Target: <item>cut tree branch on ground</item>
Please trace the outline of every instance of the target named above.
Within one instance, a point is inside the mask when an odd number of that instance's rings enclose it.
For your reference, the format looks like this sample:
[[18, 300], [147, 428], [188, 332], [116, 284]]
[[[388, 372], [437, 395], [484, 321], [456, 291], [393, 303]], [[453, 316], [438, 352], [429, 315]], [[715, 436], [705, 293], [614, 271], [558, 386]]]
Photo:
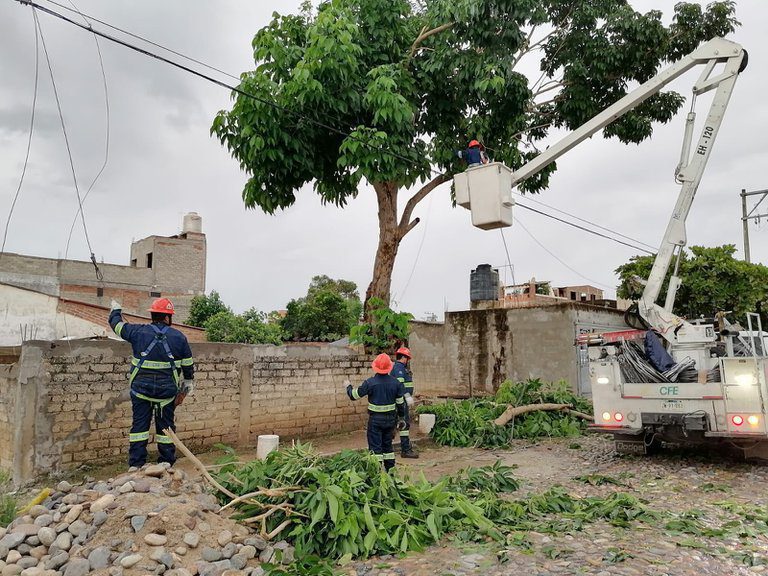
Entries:
[[207, 482], [219, 491], [234, 499], [237, 498], [237, 495], [228, 490], [220, 484], [210, 475], [205, 466], [183, 443], [176, 435], [172, 429], [168, 428], [163, 430], [163, 434], [167, 436], [171, 439], [178, 450], [180, 451], [188, 458], [201, 474]]
[[505, 426], [512, 418], [526, 413], [538, 411], [560, 411], [568, 409], [571, 409], [572, 405], [566, 404], [540, 403], [520, 406], [509, 406], [499, 417], [494, 420], [494, 424], [501, 426]]

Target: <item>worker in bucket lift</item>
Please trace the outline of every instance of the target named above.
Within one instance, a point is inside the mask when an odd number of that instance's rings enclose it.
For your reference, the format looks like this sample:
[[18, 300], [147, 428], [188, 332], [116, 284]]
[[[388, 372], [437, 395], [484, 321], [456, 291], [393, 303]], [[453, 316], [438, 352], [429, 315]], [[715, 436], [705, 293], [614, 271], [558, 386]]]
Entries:
[[190, 346], [183, 333], [171, 327], [174, 307], [169, 299], [161, 298], [154, 301], [149, 310], [152, 322], [148, 324], [129, 324], [123, 320], [121, 305], [113, 299], [109, 319], [110, 326], [117, 335], [131, 344], [133, 353], [130, 370], [127, 375], [129, 381], [132, 406], [132, 425], [129, 436], [129, 467], [137, 468], [146, 464], [151, 421], [154, 413], [155, 425], [155, 439], [158, 445], [159, 461], [173, 464], [176, 458], [174, 445], [170, 437], [162, 433], [166, 429], [175, 430], [174, 417], [176, 408], [193, 389], [194, 366]]
[[402, 346], [396, 352], [396, 360], [390, 374], [403, 384], [405, 393], [405, 397], [404, 414], [403, 419], [405, 423], [404, 428], [399, 431], [400, 441], [401, 457], [406, 458], [419, 458], [418, 452], [414, 451], [410, 441], [410, 407], [413, 403], [414, 387], [412, 373], [408, 365], [412, 357], [409, 348]]
[[474, 139], [470, 141], [467, 149], [457, 152], [458, 157], [464, 159], [468, 168], [476, 167], [489, 162], [489, 159], [483, 146], [478, 141]]
[[386, 354], [380, 354], [374, 360], [371, 365], [376, 374], [363, 382], [361, 386], [354, 389], [349, 381], [345, 381], [347, 394], [351, 400], [356, 400], [364, 396], [368, 396], [368, 409], [369, 417], [367, 429], [368, 448], [383, 464], [386, 471], [390, 471], [395, 465], [395, 456], [392, 444], [392, 438], [396, 428], [401, 429], [406, 425], [403, 419], [405, 402], [404, 397], [404, 385], [390, 375], [392, 368], [392, 359]]

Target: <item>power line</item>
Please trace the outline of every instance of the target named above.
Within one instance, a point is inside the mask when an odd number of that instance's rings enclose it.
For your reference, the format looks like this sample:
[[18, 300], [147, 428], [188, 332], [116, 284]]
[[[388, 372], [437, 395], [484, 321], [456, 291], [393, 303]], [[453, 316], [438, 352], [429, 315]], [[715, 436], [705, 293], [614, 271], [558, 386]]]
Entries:
[[562, 265], [580, 277], [590, 282], [610, 290], [616, 289], [606, 284], [595, 280], [585, 276], [576, 269], [565, 262], [538, 240], [530, 231], [518, 218], [514, 218], [514, 220], [534, 241], [538, 245]]
[[631, 241], [636, 244], [639, 244], [653, 250], [658, 248], [654, 246], [601, 225], [560, 209], [536, 199], [530, 196], [526, 196], [513, 190], [513, 193], [519, 197], [543, 206], [587, 224], [591, 225], [608, 232]]
[[[82, 203], [84, 204], [92, 190], [104, 171], [109, 161], [110, 139], [111, 124], [110, 119], [110, 110], [108, 86], [101, 48], [97, 35], [93, 33], [93, 37], [96, 47], [103, 84], [105, 103], [105, 153], [103, 163], [95, 176], [91, 182], [83, 198]], [[67, 239], [65, 251], [65, 260], [67, 257], [72, 236], [78, 217], [82, 211], [82, 205], [79, 205], [78, 210], [75, 215], [72, 222]], [[91, 25], [72, 0], [68, 0], [70, 3], [87, 24]]]
[[40, 38], [49, 72], [61, 125], [66, 147], [78, 203], [85, 237], [95, 271], [98, 280], [103, 280], [103, 276], [99, 268], [92, 248], [82, 207], [82, 202], [72, 155], [60, 100], [50, 59], [41, 25], [36, 12], [33, 7], [33, 14]]
[[645, 253], [651, 255], [656, 254], [644, 248], [623, 241], [590, 229], [580, 225], [539, 210], [535, 208], [516, 202], [517, 205], [525, 209], [536, 213], [555, 220], [586, 232], [612, 241]]
[[[258, 96], [158, 54], [96, 29], [90, 24], [85, 25], [75, 21], [65, 15], [38, 4], [31, 0], [16, 0], [20, 3], [31, 6], [89, 32], [144, 55], [160, 61], [187, 72], [240, 95], [250, 98], [272, 108], [294, 116], [329, 131], [358, 142], [373, 150], [410, 163], [413, 159], [384, 148], [375, 146], [366, 140], [355, 136], [331, 125], [308, 116], [302, 112], [291, 110], [272, 101]], [[195, 59], [90, 16], [77, 11], [84, 19], [91, 20], [167, 51], [178, 56], [229, 77], [236, 78], [235, 76]], [[592, 234], [649, 254], [654, 254], [654, 252], [620, 240], [523, 204], [517, 203], [523, 208]], [[638, 243], [645, 244], [622, 234], [569, 214], [572, 217]], [[52, 0], [48, 0], [50, 3], [70, 11], [73, 10]], [[441, 175], [439, 171], [429, 168], [432, 175]]]
[[[312, 118], [301, 112], [291, 110], [270, 100], [263, 98], [189, 67], [158, 54], [125, 41], [98, 30], [90, 26], [79, 23], [64, 15], [39, 4], [31, 0], [15, 0], [21, 4], [27, 5], [67, 22], [75, 26], [144, 55], [155, 59], [187, 72], [233, 92], [252, 99], [272, 108], [306, 121], [319, 127], [357, 142], [373, 150], [410, 163], [413, 159], [384, 148], [375, 146], [366, 140], [353, 135], [326, 123]], [[440, 174], [439, 172], [429, 169], [436, 174]]]
[[11, 219], [24, 182], [29, 159], [34, 129], [36, 106], [38, 92], [39, 76], [39, 37], [36, 18], [33, 11], [33, 22], [35, 30], [35, 76], [30, 124], [28, 140], [24, 162], [19, 182], [8, 215], [3, 236], [2, 246], [0, 248], [0, 258], [4, 252]]

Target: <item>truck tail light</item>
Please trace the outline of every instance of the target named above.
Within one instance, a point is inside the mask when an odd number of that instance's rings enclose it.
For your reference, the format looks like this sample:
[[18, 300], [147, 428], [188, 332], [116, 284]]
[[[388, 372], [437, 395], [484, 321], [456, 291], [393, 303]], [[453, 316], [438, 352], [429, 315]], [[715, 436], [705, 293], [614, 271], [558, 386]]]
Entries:
[[617, 412], [614, 414], [614, 418], [616, 422], [622, 422], [624, 418], [622, 413], [621, 412]]
[[603, 412], [602, 415], [603, 420], [606, 421], [606, 422], [611, 420], [611, 416], [610, 412]]
[[759, 417], [756, 415], [751, 415], [747, 418], [747, 422], [752, 426], [757, 426], [759, 423]]
[[743, 424], [744, 420], [742, 416], [738, 415], [734, 415], [731, 419], [732, 423], [736, 426], [740, 426]]

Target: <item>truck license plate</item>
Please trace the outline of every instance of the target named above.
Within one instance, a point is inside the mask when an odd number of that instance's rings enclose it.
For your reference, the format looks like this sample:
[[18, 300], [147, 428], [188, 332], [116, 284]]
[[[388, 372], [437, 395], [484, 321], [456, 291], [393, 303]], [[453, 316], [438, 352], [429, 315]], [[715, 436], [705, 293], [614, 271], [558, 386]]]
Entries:
[[683, 402], [678, 400], [667, 400], [662, 402], [662, 410], [676, 411], [683, 410]]

